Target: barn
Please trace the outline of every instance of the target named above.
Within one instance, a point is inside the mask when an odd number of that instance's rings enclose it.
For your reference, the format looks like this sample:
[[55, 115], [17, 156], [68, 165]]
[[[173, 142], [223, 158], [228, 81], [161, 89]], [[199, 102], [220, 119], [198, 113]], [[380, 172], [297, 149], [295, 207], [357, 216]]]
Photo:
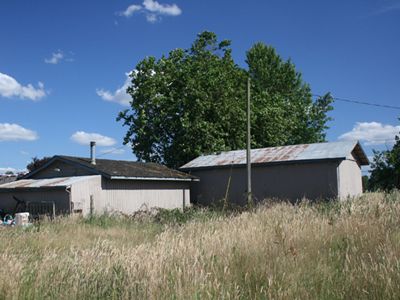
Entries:
[[131, 214], [136, 211], [156, 207], [173, 209], [174, 208], [183, 208], [190, 205], [190, 183], [199, 179], [185, 173], [154, 163], [100, 159], [65, 156], [54, 156], [42, 167], [26, 175], [20, 180], [0, 185], [0, 209], [6, 212], [13, 212], [19, 202], [29, 207], [52, 206], [57, 214], [79, 213], [86, 215], [92, 212], [99, 213], [118, 211], [127, 214]]
[[[257, 149], [251, 149], [252, 181], [252, 195], [257, 202], [267, 198], [276, 198], [294, 201], [304, 198], [313, 200], [320, 199], [344, 198], [358, 195], [362, 193], [362, 185], [361, 166], [370, 164], [367, 157], [359, 142], [338, 142], [307, 144]], [[194, 203], [205, 205], [227, 198], [232, 203], [242, 205], [246, 203], [247, 186], [246, 171], [246, 150], [237, 150], [209, 155], [201, 156], [189, 162], [179, 169], [199, 178], [199, 182], [193, 185], [191, 189], [191, 198]]]

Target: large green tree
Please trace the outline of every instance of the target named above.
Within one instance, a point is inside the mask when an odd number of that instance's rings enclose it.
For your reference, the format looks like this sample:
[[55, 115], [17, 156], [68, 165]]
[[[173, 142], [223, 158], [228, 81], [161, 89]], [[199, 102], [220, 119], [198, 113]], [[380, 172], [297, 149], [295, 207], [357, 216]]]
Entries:
[[202, 32], [189, 49], [176, 49], [158, 59], [149, 56], [137, 64], [135, 71], [131, 73], [132, 84], [127, 91], [132, 97], [131, 108], [120, 113], [118, 118], [128, 130], [123, 142], [132, 144], [132, 150], [139, 160], [158, 162], [173, 167], [177, 167], [202, 154], [220, 151], [244, 148], [246, 131], [246, 82], [249, 75], [252, 79], [252, 108], [253, 114], [252, 123], [253, 147], [260, 147], [323, 141], [325, 137], [326, 123], [329, 119], [325, 113], [331, 109], [331, 98], [328, 94], [313, 103], [308, 85], [304, 84], [300, 75], [290, 61], [284, 62], [273, 49], [262, 44], [257, 44], [247, 52], [248, 72], [235, 63], [231, 55], [230, 40], [219, 41], [213, 32]]
[[387, 191], [395, 188], [400, 189], [400, 137], [396, 135], [395, 140], [395, 144], [391, 150], [381, 151], [374, 151], [374, 156], [373, 161], [371, 165], [371, 175], [369, 179], [368, 185], [370, 190], [383, 190]]
[[331, 104], [333, 100], [329, 93], [313, 102], [311, 90], [308, 84], [304, 83], [300, 73], [296, 71], [294, 64], [290, 60], [285, 61], [277, 54], [274, 48], [261, 43], [256, 43], [247, 53], [247, 62], [249, 70], [249, 74], [252, 79], [252, 92], [253, 114], [252, 131], [254, 136], [253, 141], [253, 146], [258, 147], [273, 146], [304, 143], [322, 142], [325, 141], [325, 133], [327, 128], [327, 123], [330, 119], [327, 115], [328, 111], [332, 110]]

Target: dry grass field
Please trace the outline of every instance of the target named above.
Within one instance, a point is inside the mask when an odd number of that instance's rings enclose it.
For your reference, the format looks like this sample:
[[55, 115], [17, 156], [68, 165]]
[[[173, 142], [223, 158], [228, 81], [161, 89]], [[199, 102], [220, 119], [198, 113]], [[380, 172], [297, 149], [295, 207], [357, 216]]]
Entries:
[[0, 228], [0, 299], [400, 299], [400, 192], [395, 192], [388, 194], [378, 193], [365, 195], [342, 203], [316, 204], [302, 203], [298, 205], [268, 202], [250, 212], [232, 213], [193, 210], [185, 214], [173, 212], [141, 220], [103, 216], [87, 219], [73, 217], [61, 218], [53, 222], [43, 222], [26, 229], [18, 228]]

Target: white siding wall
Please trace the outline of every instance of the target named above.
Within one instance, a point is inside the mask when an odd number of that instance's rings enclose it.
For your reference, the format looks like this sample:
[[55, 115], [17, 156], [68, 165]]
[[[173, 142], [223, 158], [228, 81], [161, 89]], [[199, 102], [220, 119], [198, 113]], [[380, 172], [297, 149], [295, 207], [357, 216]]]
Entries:
[[130, 214], [138, 210], [143, 209], [157, 207], [170, 209], [177, 208], [183, 208], [183, 205], [190, 206], [190, 196], [189, 183], [182, 182], [144, 181], [120, 180], [111, 180], [103, 179], [103, 190], [105, 195], [95, 202], [96, 207], [96, 211], [100, 212], [105, 211], [120, 211], [127, 214]]
[[83, 215], [90, 214], [90, 197], [93, 196], [94, 212], [99, 214], [117, 211], [127, 214], [131, 214], [137, 210], [156, 207], [171, 209], [190, 206], [190, 191], [188, 182], [168, 181], [146, 181], [124, 180], [108, 180], [99, 175], [93, 175], [79, 181], [72, 183], [70, 190], [71, 195], [63, 188], [59, 190], [53, 191], [38, 188], [38, 191], [20, 191], [4, 192], [0, 193], [0, 208], [12, 213], [16, 203], [12, 197], [14, 195], [24, 200], [31, 201], [56, 201], [56, 208], [58, 213], [69, 213], [69, 199], [71, 199], [74, 210], [80, 209]]
[[340, 199], [345, 199], [350, 196], [350, 197], [355, 196], [362, 194], [362, 182], [361, 169], [353, 157], [352, 159], [343, 160], [340, 164], [338, 168], [338, 181], [339, 191], [338, 195]]
[[[104, 193], [101, 188], [101, 180], [102, 180], [100, 175], [94, 175], [87, 179], [88, 180], [81, 181], [74, 183], [71, 187], [71, 202], [73, 203], [74, 209], [82, 209], [82, 213], [85, 215], [90, 212], [90, 196], [93, 195], [94, 201], [97, 202], [101, 202], [100, 198], [104, 197]], [[95, 202], [94, 209], [98, 208]]]

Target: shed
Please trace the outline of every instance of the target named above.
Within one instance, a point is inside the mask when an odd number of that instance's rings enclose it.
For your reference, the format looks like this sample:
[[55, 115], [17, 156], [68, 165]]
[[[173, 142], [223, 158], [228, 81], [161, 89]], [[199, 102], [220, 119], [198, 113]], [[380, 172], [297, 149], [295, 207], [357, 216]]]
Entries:
[[128, 161], [85, 158], [66, 156], [54, 156], [42, 167], [26, 175], [20, 180], [11, 183], [0, 185], [0, 209], [8, 211], [15, 206], [15, 198], [25, 202], [55, 202], [57, 213], [67, 213], [78, 212], [85, 215], [92, 211], [100, 214], [106, 212], [118, 212], [130, 214], [138, 210], [156, 207], [165, 208], [182, 208], [190, 205], [190, 183], [198, 178], [182, 172], [170, 169], [160, 164]]
[[[294, 201], [304, 198], [311, 199], [326, 199], [339, 198], [343, 199], [349, 196], [355, 196], [362, 193], [362, 185], [361, 166], [370, 164], [368, 159], [359, 142], [339, 142], [306, 144], [256, 149], [251, 149], [252, 181], [252, 191], [253, 197], [257, 202], [267, 198], [276, 198]], [[224, 199], [226, 194], [230, 202], [241, 205], [246, 203], [247, 184], [246, 177], [246, 150], [236, 150], [198, 157], [179, 168], [199, 178], [200, 182], [195, 184], [191, 189], [191, 198], [193, 202], [205, 205]]]

